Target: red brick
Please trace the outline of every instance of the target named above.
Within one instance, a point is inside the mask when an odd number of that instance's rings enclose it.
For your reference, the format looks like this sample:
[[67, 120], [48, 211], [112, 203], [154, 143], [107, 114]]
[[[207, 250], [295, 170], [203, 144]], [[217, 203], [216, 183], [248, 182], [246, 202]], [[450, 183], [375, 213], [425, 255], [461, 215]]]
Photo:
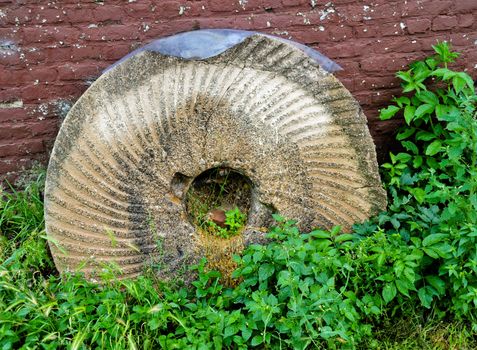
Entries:
[[[389, 21], [389, 19], [398, 19], [399, 14], [399, 10], [397, 4], [389, 1], [380, 4], [376, 4], [374, 7], [372, 4], [367, 4], [370, 8], [366, 11], [364, 11], [364, 5], [358, 5], [358, 7], [355, 11], [354, 9], [352, 15], [354, 17], [353, 20], [363, 21], [365, 17], [371, 20], [375, 20], [385, 18]], [[339, 10], [340, 13], [344, 11]]]
[[392, 36], [403, 35], [404, 31], [402, 27], [401, 29], [401, 22], [394, 22], [392, 23], [388, 23], [380, 25], [379, 28], [382, 36]]
[[355, 91], [356, 90], [355, 88], [356, 84], [355, 83], [355, 79], [353, 78], [341, 78], [340, 81], [347, 89], [351, 91]]
[[352, 27], [344, 26], [343, 27], [339, 26], [337, 27], [333, 27], [329, 29], [329, 36], [332, 41], [343, 41], [345, 40], [353, 37], [353, 29]]
[[21, 64], [20, 53], [19, 51], [15, 50], [3, 50], [0, 55], [0, 66], [11, 66]]
[[353, 36], [356, 38], [375, 38], [379, 36], [380, 35], [379, 30], [379, 26], [377, 25], [361, 25], [363, 26], [358, 26], [353, 28]]
[[408, 36], [399, 36], [397, 37], [385, 37], [381, 39], [377, 42], [370, 44], [367, 50], [368, 53], [386, 54], [393, 53], [403, 52], [407, 53], [418, 52], [420, 51], [422, 46], [420, 39], [414, 39]]
[[127, 54], [128, 53], [132, 51], [130, 45], [128, 44], [115, 44], [112, 46], [104, 46], [101, 50], [101, 57], [106, 60], [117, 60], [121, 58]]
[[62, 66], [58, 68], [58, 78], [61, 80], [76, 80], [85, 79], [93, 77], [97, 77], [100, 73], [100, 69], [98, 68], [97, 64], [93, 63], [81, 63], [79, 64], [67, 64]]
[[36, 136], [49, 135], [53, 134], [57, 132], [58, 125], [58, 121], [54, 119], [46, 119], [29, 125], [29, 128], [32, 136]]
[[434, 31], [438, 31], [451, 29], [456, 27], [458, 22], [457, 21], [457, 17], [455, 16], [439, 16], [435, 18], [434, 19], [432, 23], [432, 30]]
[[0, 86], [8, 85], [14, 83], [15, 83], [12, 79], [12, 75], [13, 75], [11, 70], [7, 70], [6, 68], [0, 67]]
[[310, 2], [306, 0], [282, 0], [282, 4], [287, 7], [293, 6], [308, 5], [310, 4]]
[[[328, 49], [326, 49], [327, 54], [331, 57], [338, 58], [355, 57], [359, 55], [359, 51], [360, 49], [359, 45], [356, 45], [352, 43], [340, 43], [338, 44], [334, 44], [327, 46], [323, 46]], [[320, 51], [320, 48], [317, 49]]]
[[[355, 60], [351, 60], [345, 61], [347, 60], [340, 59], [338, 64], [342, 67], [343, 71], [335, 73], [340, 80], [340, 74], [342, 74], [342, 76], [349, 76], [359, 72], [360, 71], [359, 64], [360, 63], [353, 61]], [[328, 52], [328, 57], [332, 57]]]
[[21, 140], [23, 141], [12, 143], [0, 144], [0, 154], [3, 157], [16, 156], [20, 156], [37, 153], [41, 153], [45, 151], [45, 148], [42, 140], [29, 140], [25, 141]]
[[363, 58], [361, 61], [361, 67], [364, 71], [369, 72], [395, 72], [404, 69], [407, 65], [411, 59], [410, 55], [399, 56], [393, 55], [374, 55], [369, 57]]
[[[206, 8], [206, 4], [205, 4], [201, 2], [188, 2], [182, 6], [186, 6], [184, 11], [182, 15], [179, 14], [179, 10], [178, 13], [181, 18], [196, 17], [202, 17], [208, 14], [208, 12]], [[153, 12], [152, 15], [157, 16]], [[256, 15], [259, 12], [255, 12]], [[157, 8], [156, 11], [158, 11]]]
[[211, 11], [216, 12], [223, 12], [239, 10], [240, 8], [238, 4], [238, 1], [228, 0], [210, 0], [208, 8], [209, 7]]
[[1, 28], [0, 26], [0, 37], [2, 40], [6, 40], [11, 39], [15, 42], [17, 42], [19, 37], [21, 37], [18, 32], [18, 28], [17, 27]]
[[4, 108], [0, 109], [0, 123], [2, 123], [2, 126], [8, 122], [16, 122], [25, 120], [29, 118], [30, 117], [27, 112], [26, 108]]
[[124, 18], [125, 14], [124, 10], [122, 6], [97, 6], [97, 7], [93, 9], [93, 17], [94, 21], [98, 22], [113, 21], [120, 21]]
[[293, 38], [295, 40], [301, 43], [309, 45], [315, 43], [319, 43], [325, 41], [329, 38], [329, 35], [327, 31], [304, 31], [296, 30], [298, 31], [292, 30], [294, 31], [289, 31], [289, 33]]
[[63, 62], [67, 61], [71, 58], [72, 52], [72, 48], [68, 47], [49, 47], [42, 49], [44, 56], [45, 61], [58, 64], [59, 62]]
[[470, 13], [469, 14], [465, 14], [461, 15], [458, 16], [458, 26], [461, 27], [470, 27], [475, 24], [474, 15]]
[[72, 96], [79, 97], [86, 89], [86, 83], [83, 82], [74, 84], [69, 81], [64, 80], [59, 86], [58, 83], [50, 84], [41, 83], [37, 85], [29, 85], [22, 88], [22, 99], [24, 103], [42, 103], [47, 102], [53, 99], [63, 98]]
[[87, 22], [90, 23], [93, 18], [93, 10], [91, 9], [79, 8], [70, 8], [65, 11], [66, 13], [66, 20], [71, 23], [83, 23]]
[[361, 105], [367, 106], [371, 105], [371, 97], [369, 92], [367, 91], [363, 91], [361, 92], [357, 92], [352, 95], [355, 97], [360, 104]]
[[415, 1], [406, 1], [402, 8], [402, 12], [403, 16], [416, 16], [445, 14], [449, 13], [455, 1], [445, 0], [446, 1], [433, 0]]
[[103, 44], [88, 42], [89, 43], [82, 44], [77, 47], [72, 47], [70, 51], [70, 60], [74, 62], [81, 61], [85, 59], [101, 59], [101, 52], [105, 45]]
[[[155, 12], [155, 16], [156, 16], [162, 19], [172, 18], [179, 17], [179, 12], [180, 6], [184, 5], [179, 1], [164, 1], [166, 2], [161, 2], [160, 6], [156, 6]], [[206, 3], [204, 6], [208, 7]]]
[[36, 24], [40, 24], [48, 25], [54, 23], [60, 23], [68, 19], [61, 9], [55, 9], [47, 8], [41, 9], [41, 7], [37, 7], [28, 15], [31, 19], [30, 23]]
[[80, 34], [80, 30], [76, 28], [70, 27], [61, 27], [26, 27], [22, 29], [23, 41], [24, 44], [43, 43], [52, 43], [60, 45], [60, 42], [67, 43], [78, 43], [78, 38]]
[[[295, 14], [283, 13], [284, 14], [279, 14], [274, 16], [269, 20], [271, 25], [271, 28], [276, 28], [283, 29], [288, 28], [293, 25], [299, 25], [303, 22], [299, 20]], [[246, 18], [248, 17], [247, 15]]]
[[461, 53], [467, 48], [471, 47], [471, 46], [475, 40], [472, 35], [473, 34], [467, 34], [458, 33], [454, 34], [450, 34], [449, 39], [452, 45], [452, 48], [457, 51]]
[[395, 77], [394, 73], [389, 73], [386, 75], [382, 75], [378, 77], [374, 77], [368, 76], [363, 78], [356, 82], [357, 88], [361, 90], [369, 90], [386, 89], [386, 88], [399, 86], [399, 80]]
[[461, 12], [469, 12], [475, 10], [477, 10], [477, 2], [474, 0], [454, 0], [455, 5], [455, 10]]
[[104, 27], [90, 28], [84, 30], [86, 40], [100, 41], [104, 41], [134, 39], [139, 39], [139, 25], [109, 25]]
[[[153, 14], [152, 9], [153, 5], [141, 2], [136, 2], [128, 5], [126, 11], [128, 15], [128, 16], [132, 16], [132, 17], [141, 19], [146, 18], [153, 16]], [[179, 15], [179, 8], [182, 4], [173, 3], [173, 7], [177, 6], [176, 9], [177, 15]], [[162, 0], [161, 3], [157, 7], [156, 5], [156, 10], [160, 10], [162, 7]], [[166, 13], [161, 13], [164, 14]]]
[[24, 85], [22, 88], [22, 99], [25, 101], [30, 101], [41, 100], [46, 98], [50, 96], [50, 91], [49, 93], [48, 88], [49, 87], [44, 84], [33, 84], [33, 82], [29, 84], [31, 85]]
[[6, 16], [3, 20], [6, 24], [7, 23], [15, 25], [21, 25], [30, 22], [32, 18], [32, 14], [27, 10], [30, 10], [26, 7], [21, 7], [17, 8], [9, 9], [6, 12], [5, 10]]
[[26, 125], [4, 124], [0, 130], [0, 140], [4, 141], [9, 140], [17, 140], [31, 136], [31, 132], [28, 126]]
[[15, 177], [9, 176], [7, 176], [10, 172], [17, 171], [21, 169], [21, 167], [16, 159], [15, 160], [7, 159], [0, 159], [0, 183], [3, 184], [3, 181], [8, 181], [9, 183], [13, 183]]
[[406, 22], [407, 29], [410, 34], [423, 33], [424, 33], [430, 29], [431, 25], [431, 20], [427, 18], [411, 18], [413, 19], [408, 19]]
[[449, 33], [442, 31], [444, 32], [436, 33], [429, 37], [423, 37], [419, 39], [423, 50], [427, 50], [430, 53], [434, 53], [431, 46], [436, 44], [439, 40], [439, 42], [445, 41], [449, 41], [450, 37]]
[[[0, 177], [0, 181], [5, 180], [9, 181], [11, 184], [18, 177], [19, 173], [10, 174], [8, 173], [17, 172], [30, 168], [34, 161], [35, 160], [42, 159], [44, 162], [44, 157], [40, 157], [37, 155], [33, 156], [26, 158], [17, 156], [15, 157], [11, 157], [4, 159], [0, 159]], [[2, 176], [1, 174], [6, 174]]]
[[52, 82], [56, 80], [58, 74], [57, 69], [53, 68], [45, 67], [39, 66], [41, 67], [35, 67], [30, 71], [29, 72], [29, 78], [32, 82], [37, 80], [40, 82]]
[[0, 90], [0, 102], [9, 102], [21, 100], [21, 86], [16, 86], [11, 88]]

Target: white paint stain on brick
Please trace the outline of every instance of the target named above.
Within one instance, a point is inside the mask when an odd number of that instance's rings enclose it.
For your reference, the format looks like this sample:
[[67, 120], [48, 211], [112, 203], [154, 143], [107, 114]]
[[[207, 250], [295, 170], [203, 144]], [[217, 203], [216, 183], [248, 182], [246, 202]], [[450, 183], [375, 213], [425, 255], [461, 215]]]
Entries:
[[295, 15], [300, 16], [304, 17], [303, 18], [303, 23], [307, 25], [310, 25], [311, 24], [310, 20], [305, 16], [307, 15], [301, 12], [299, 12]]
[[16, 43], [10, 40], [0, 40], [0, 56], [7, 57], [7, 56], [11, 56], [15, 54], [21, 50], [17, 47]]
[[38, 106], [35, 110], [34, 108], [34, 112], [36, 112], [39, 114], [38, 118], [39, 120], [43, 120], [48, 116], [49, 112], [49, 108], [48, 103], [42, 103], [38, 105]]
[[336, 12], [331, 2], [329, 2], [325, 4], [325, 9], [320, 11], [321, 17], [320, 15], [320, 20], [322, 21], [326, 19], [328, 19], [328, 17]]
[[4, 102], [0, 102], [0, 109], [4, 109], [19, 108], [23, 108], [23, 101], [21, 100], [16, 100], [14, 101]]
[[245, 10], [246, 5], [248, 2], [248, 0], [239, 0], [239, 5], [243, 8], [241, 9]]

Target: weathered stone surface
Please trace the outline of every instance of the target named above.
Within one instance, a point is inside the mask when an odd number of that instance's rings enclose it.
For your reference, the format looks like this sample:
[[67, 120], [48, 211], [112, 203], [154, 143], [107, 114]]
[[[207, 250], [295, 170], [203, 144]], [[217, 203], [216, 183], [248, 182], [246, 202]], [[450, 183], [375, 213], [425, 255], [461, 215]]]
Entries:
[[[84, 272], [90, 274], [103, 263], [115, 262], [121, 267], [125, 277], [140, 274], [146, 261], [152, 256], [162, 260], [165, 273], [177, 271], [182, 264], [196, 261], [210, 245], [202, 246], [200, 236], [187, 218], [184, 196], [193, 179], [208, 169], [221, 166], [233, 169], [248, 177], [253, 182], [252, 201], [248, 222], [250, 228], [268, 224], [272, 208], [287, 217], [298, 219], [302, 229], [340, 225], [349, 230], [354, 222], [362, 221], [385, 206], [386, 199], [378, 175], [375, 150], [366, 123], [366, 119], [358, 104], [336, 78], [322, 69], [301, 51], [287, 44], [259, 35], [255, 35], [218, 56], [207, 60], [187, 61], [154, 53], [144, 52], [126, 61], [98, 79], [71, 109], [59, 133], [49, 165], [45, 195], [46, 232], [63, 247], [64, 253], [52, 244], [52, 251], [59, 270], [73, 269], [85, 261]], [[263, 234], [248, 228], [240, 239], [244, 244], [261, 240]]]

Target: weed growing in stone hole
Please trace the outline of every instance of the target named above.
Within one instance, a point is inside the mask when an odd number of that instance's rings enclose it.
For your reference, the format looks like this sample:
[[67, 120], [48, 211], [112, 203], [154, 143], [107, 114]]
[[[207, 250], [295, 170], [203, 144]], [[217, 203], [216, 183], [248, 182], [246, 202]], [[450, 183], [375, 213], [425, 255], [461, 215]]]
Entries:
[[245, 226], [247, 217], [246, 214], [242, 213], [238, 207], [234, 208], [225, 212], [225, 219], [224, 223], [225, 227], [220, 226], [210, 219], [206, 220], [203, 226], [206, 232], [212, 235], [222, 238], [229, 238], [239, 234]]
[[250, 207], [251, 185], [247, 179], [239, 173], [227, 168], [214, 168], [202, 174], [194, 181], [186, 195], [186, 205], [190, 220], [199, 231], [214, 236], [222, 238], [229, 238], [233, 236], [238, 235], [245, 226], [247, 219], [247, 213]]

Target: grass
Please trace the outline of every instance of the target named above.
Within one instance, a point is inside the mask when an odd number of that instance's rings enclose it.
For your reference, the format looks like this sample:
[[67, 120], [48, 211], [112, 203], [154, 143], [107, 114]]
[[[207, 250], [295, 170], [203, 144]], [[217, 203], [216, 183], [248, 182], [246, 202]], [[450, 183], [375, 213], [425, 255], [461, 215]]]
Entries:
[[381, 329], [376, 332], [376, 339], [369, 341], [364, 348], [369, 348], [392, 350], [413, 350], [417, 349], [442, 350], [471, 350], [477, 348], [477, 343], [467, 325], [459, 322], [451, 322], [435, 321], [424, 324], [411, 319], [403, 319], [401, 320], [392, 320], [395, 322], [387, 328]]

